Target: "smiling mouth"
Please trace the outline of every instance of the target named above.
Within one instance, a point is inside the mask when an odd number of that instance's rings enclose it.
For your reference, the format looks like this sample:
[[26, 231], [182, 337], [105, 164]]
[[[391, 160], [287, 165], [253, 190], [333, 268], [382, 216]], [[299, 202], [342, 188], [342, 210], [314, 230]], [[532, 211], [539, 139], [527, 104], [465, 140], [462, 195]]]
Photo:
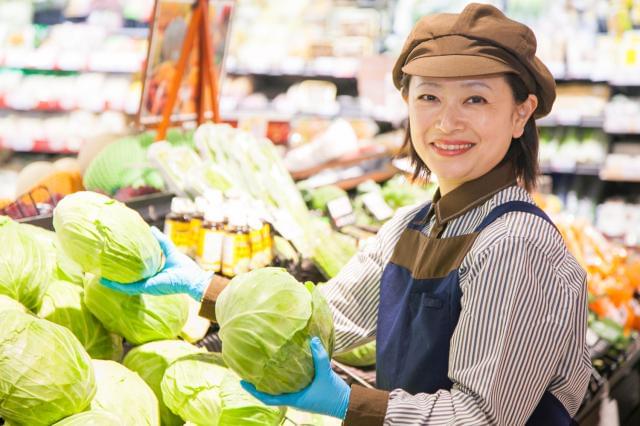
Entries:
[[438, 154], [444, 156], [454, 156], [461, 155], [465, 153], [475, 146], [475, 144], [470, 142], [462, 141], [449, 142], [437, 141], [430, 144], [433, 150]]

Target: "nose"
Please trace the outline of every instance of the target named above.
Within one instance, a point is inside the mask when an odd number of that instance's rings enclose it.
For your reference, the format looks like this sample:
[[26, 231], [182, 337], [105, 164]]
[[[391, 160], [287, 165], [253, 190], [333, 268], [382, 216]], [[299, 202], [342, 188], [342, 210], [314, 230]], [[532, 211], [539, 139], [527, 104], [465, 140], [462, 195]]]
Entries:
[[450, 103], [444, 103], [436, 119], [435, 125], [437, 130], [445, 134], [450, 134], [456, 131], [462, 130], [463, 126], [463, 119], [462, 114], [457, 105]]

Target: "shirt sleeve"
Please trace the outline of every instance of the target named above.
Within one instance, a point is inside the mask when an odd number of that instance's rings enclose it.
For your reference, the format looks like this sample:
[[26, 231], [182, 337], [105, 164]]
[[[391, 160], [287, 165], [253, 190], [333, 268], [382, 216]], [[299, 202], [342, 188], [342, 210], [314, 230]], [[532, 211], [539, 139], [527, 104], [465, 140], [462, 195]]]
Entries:
[[544, 251], [520, 237], [506, 237], [480, 252], [464, 273], [468, 275], [462, 288], [462, 308], [459, 320], [451, 340], [449, 367], [449, 376], [454, 384], [451, 390], [412, 395], [400, 389], [391, 391], [384, 425], [404, 424], [483, 424], [520, 425], [525, 423], [552, 382], [571, 341], [571, 333], [580, 332], [570, 328], [583, 307], [578, 305], [581, 299], [574, 290], [563, 283]]
[[409, 222], [422, 206], [411, 206], [398, 210], [392, 219], [383, 225], [377, 234], [364, 245], [342, 269], [337, 276], [324, 285], [320, 289], [331, 308], [333, 315], [335, 334], [335, 353], [340, 353], [372, 340], [375, 336], [377, 320], [381, 277], [385, 266], [391, 257], [397, 241]]

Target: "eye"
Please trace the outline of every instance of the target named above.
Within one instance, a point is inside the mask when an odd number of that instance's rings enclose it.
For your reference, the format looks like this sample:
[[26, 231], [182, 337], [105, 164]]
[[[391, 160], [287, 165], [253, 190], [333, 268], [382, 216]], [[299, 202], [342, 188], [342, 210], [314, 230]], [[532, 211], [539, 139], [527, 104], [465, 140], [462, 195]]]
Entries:
[[486, 99], [481, 96], [473, 96], [467, 99], [467, 103], [474, 104], [485, 104], [487, 103]]
[[418, 99], [421, 100], [429, 102], [432, 102], [437, 101], [437, 97], [433, 95], [427, 94], [422, 95], [418, 96]]

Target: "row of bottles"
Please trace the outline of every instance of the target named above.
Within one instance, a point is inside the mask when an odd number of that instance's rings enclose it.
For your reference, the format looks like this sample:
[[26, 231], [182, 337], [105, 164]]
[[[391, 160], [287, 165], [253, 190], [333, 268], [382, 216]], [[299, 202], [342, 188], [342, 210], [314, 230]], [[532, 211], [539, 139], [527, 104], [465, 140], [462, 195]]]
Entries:
[[213, 193], [196, 199], [195, 203], [188, 199], [175, 197], [172, 201], [170, 214], [166, 217], [164, 230], [179, 250], [193, 258], [205, 269], [218, 273], [230, 278], [253, 269], [270, 265], [272, 260], [272, 241], [270, 225], [253, 214], [248, 213], [249, 209], [237, 202], [224, 203], [221, 194]]

